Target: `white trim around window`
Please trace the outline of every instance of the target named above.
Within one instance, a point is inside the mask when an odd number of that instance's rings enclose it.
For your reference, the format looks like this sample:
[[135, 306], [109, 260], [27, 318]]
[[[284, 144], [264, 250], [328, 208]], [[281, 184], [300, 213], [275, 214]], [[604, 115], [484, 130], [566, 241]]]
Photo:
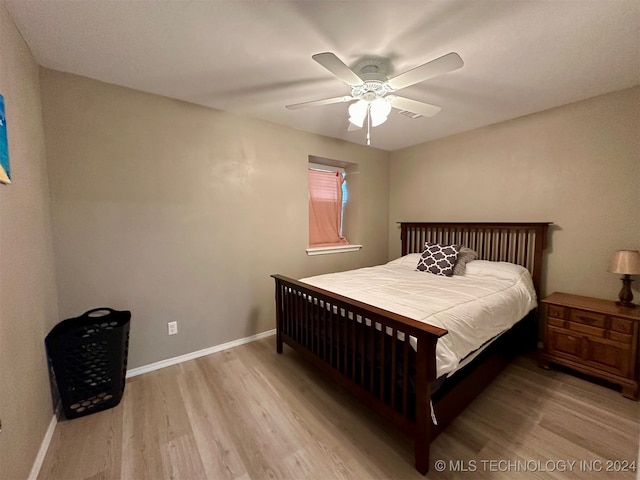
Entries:
[[311, 247], [306, 249], [307, 254], [310, 256], [329, 254], [340, 253], [352, 252], [360, 250], [363, 246], [361, 245], [346, 244], [348, 245], [322, 246], [324, 247]]

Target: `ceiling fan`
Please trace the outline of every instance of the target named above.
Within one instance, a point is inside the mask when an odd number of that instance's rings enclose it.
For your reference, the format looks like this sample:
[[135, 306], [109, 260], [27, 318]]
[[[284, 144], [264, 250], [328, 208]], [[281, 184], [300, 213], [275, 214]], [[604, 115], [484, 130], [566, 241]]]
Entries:
[[[440, 111], [441, 107], [395, 95], [394, 92], [401, 89], [460, 68], [465, 64], [456, 52], [449, 53], [394, 77], [387, 79], [388, 63], [383, 59], [365, 59], [352, 70], [333, 53], [327, 52], [313, 55], [312, 58], [351, 88], [351, 95], [342, 96], [288, 105], [287, 109], [294, 110], [337, 103], [358, 101], [349, 106], [350, 129], [362, 127], [366, 118], [368, 128], [377, 126], [385, 122], [392, 108], [412, 113], [416, 116], [432, 117]], [[366, 144], [370, 144], [370, 135], [368, 131]]]

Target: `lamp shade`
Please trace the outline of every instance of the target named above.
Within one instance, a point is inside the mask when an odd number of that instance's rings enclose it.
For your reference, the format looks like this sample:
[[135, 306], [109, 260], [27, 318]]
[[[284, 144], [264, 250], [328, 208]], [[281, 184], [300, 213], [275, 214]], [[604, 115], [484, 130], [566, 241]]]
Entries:
[[368, 111], [369, 107], [369, 103], [363, 100], [359, 100], [359, 101], [350, 105], [348, 110], [350, 115], [349, 121], [353, 124], [359, 127], [362, 127]]
[[371, 103], [370, 110], [372, 126], [374, 127], [378, 126], [386, 121], [392, 107], [389, 99], [383, 98], [378, 98]]
[[640, 274], [640, 251], [636, 250], [619, 250], [614, 253], [608, 270], [613, 273], [620, 274], [636, 275]]

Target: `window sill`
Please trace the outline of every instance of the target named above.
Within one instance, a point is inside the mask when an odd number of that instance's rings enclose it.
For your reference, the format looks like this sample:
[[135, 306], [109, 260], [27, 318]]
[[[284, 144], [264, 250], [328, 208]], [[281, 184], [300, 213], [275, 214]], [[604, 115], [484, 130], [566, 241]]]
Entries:
[[362, 245], [337, 245], [335, 246], [313, 247], [306, 249], [307, 254], [310, 256], [329, 254], [340, 253], [352, 252], [360, 250], [362, 247]]

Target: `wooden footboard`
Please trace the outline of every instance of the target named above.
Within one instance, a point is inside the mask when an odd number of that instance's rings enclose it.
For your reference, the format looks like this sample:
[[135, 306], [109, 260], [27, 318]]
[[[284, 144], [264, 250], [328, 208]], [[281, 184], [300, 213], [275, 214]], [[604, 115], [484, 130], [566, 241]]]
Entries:
[[[430, 404], [430, 384], [436, 379], [435, 346], [438, 338], [446, 334], [446, 330], [401, 316], [300, 282], [280, 275], [274, 275], [276, 287], [277, 352], [282, 353], [284, 342], [297, 351], [312, 364], [389, 422], [415, 439], [416, 469], [425, 474], [429, 467], [429, 446], [431, 435]], [[411, 335], [417, 342], [415, 350], [407, 340]]]
[[[503, 355], [483, 356], [482, 361], [439, 392], [434, 400], [436, 413], [441, 421], [437, 427], [432, 424], [430, 403], [433, 383], [436, 379], [436, 342], [448, 331], [279, 275], [273, 275], [276, 285], [277, 352], [282, 353], [284, 344], [289, 345], [313, 365], [386, 420], [413, 438], [415, 442], [415, 466], [423, 475], [429, 470], [429, 444], [438, 434], [498, 373], [504, 364]], [[479, 252], [481, 259], [521, 264], [531, 272], [537, 293], [541, 282], [542, 255], [549, 223], [413, 223], [401, 223], [402, 254], [422, 252], [425, 241], [462, 244]], [[416, 349], [403, 339], [416, 338]], [[510, 337], [503, 344], [514, 346], [514, 340]]]

